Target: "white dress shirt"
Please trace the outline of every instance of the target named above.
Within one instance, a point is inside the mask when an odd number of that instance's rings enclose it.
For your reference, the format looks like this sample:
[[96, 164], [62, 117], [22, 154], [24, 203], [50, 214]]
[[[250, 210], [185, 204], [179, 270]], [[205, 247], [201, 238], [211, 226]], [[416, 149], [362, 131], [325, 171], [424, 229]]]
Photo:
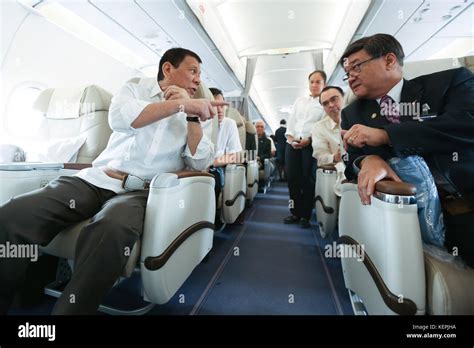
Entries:
[[322, 118], [324, 111], [319, 101], [319, 97], [305, 96], [297, 99], [294, 103], [292, 113], [289, 118], [287, 125], [286, 136], [290, 135], [297, 139], [302, 139], [311, 137], [311, 131], [315, 123]]
[[106, 175], [102, 169], [108, 167], [135, 175], [141, 178], [150, 180], [157, 174], [185, 169], [186, 167], [193, 170], [204, 170], [212, 163], [214, 156], [214, 146], [204, 133], [193, 156], [187, 144], [187, 122], [185, 113], [177, 113], [144, 127], [135, 129], [131, 125], [145, 107], [153, 103], [164, 101], [164, 94], [157, 82], [153, 81], [149, 84], [126, 83], [113, 98], [109, 110], [109, 124], [113, 132], [105, 149], [92, 164], [93, 167], [82, 170], [76, 175], [96, 186], [111, 190], [117, 193], [123, 193], [120, 180], [114, 179]]
[[[341, 127], [326, 114], [324, 118], [315, 124], [312, 130], [312, 137], [313, 157], [317, 159], [318, 166], [334, 163], [334, 155], [340, 150], [342, 156], [346, 155], [346, 150], [344, 149], [341, 134]], [[336, 182], [333, 188], [336, 195], [341, 196], [341, 184], [345, 177], [344, 173], [345, 165], [343, 161], [335, 163], [337, 174]]]
[[217, 145], [216, 158], [226, 154], [241, 152], [242, 148], [240, 140], [236, 123], [234, 120], [227, 117], [224, 117], [222, 121], [219, 125]]
[[[391, 97], [396, 104], [400, 104], [401, 94], [403, 87], [404, 82], [403, 78], [386, 94]], [[379, 99], [376, 99], [379, 104], [380, 104], [381, 98], [377, 98]]]
[[322, 165], [334, 163], [334, 155], [340, 150], [343, 156], [346, 152], [342, 144], [342, 141], [340, 125], [333, 121], [327, 114], [323, 119], [319, 121], [313, 126], [312, 133], [312, 137], [313, 157], [317, 159], [318, 165]]

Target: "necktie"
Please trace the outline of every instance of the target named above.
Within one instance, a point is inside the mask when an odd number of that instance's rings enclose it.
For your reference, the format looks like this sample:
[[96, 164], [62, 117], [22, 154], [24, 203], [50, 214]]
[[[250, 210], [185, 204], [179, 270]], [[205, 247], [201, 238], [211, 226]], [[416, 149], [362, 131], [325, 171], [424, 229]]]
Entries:
[[386, 95], [381, 98], [380, 102], [381, 114], [386, 117], [387, 120], [392, 123], [400, 123], [400, 116], [399, 109], [397, 104], [390, 96]]

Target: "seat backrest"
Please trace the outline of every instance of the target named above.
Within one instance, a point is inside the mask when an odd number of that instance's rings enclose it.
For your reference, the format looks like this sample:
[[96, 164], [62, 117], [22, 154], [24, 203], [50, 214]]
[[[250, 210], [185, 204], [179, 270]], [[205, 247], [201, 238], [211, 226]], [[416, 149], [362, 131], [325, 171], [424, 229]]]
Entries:
[[38, 111], [42, 112], [45, 119], [42, 126], [40, 137], [44, 140], [64, 139], [81, 136], [86, 138], [85, 142], [79, 150], [77, 157], [76, 162], [81, 163], [91, 163], [105, 148], [112, 132], [108, 122], [108, 112], [112, 97], [110, 93], [94, 84], [86, 87], [64, 88], [50, 88], [42, 91], [35, 102], [34, 107]]
[[242, 149], [245, 149], [245, 142], [246, 134], [244, 122], [244, 119], [236, 109], [232, 107], [228, 107], [226, 111], [226, 113], [225, 117], [227, 117], [232, 119], [236, 122], [239, 135], [239, 138], [241, 143]]
[[[209, 137], [213, 143], [213, 144], [217, 144], [218, 128], [218, 117], [216, 116], [211, 120], [207, 121], [202, 124], [203, 130], [207, 137]], [[214, 100], [212, 93], [208, 87], [202, 82], [201, 82], [193, 98], [196, 99], [206, 99], [212, 101]]]

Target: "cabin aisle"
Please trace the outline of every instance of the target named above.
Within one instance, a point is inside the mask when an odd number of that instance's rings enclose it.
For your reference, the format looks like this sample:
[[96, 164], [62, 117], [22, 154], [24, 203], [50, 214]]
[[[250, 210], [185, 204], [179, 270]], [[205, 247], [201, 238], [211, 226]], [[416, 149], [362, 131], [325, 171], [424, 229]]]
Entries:
[[288, 214], [288, 191], [286, 183], [276, 183], [265, 195], [259, 194], [254, 202], [253, 207], [249, 210], [245, 224], [231, 233], [239, 233], [202, 297], [201, 302], [196, 304], [192, 314], [217, 315], [285, 315], [331, 315], [352, 314], [352, 309], [344, 286], [340, 261], [336, 259], [328, 260], [322, 257], [323, 245], [332, 241], [323, 241], [320, 237], [316, 221], [313, 216], [311, 229], [304, 229], [297, 225], [285, 225], [282, 221]]

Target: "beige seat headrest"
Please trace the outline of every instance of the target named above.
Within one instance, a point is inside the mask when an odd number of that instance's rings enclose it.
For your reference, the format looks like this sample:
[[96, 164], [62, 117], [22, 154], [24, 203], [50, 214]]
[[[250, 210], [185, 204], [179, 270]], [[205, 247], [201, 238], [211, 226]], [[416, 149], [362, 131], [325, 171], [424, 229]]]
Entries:
[[246, 132], [250, 134], [256, 134], [256, 130], [255, 126], [252, 122], [248, 121], [246, 121], [245, 124]]
[[213, 102], [214, 98], [211, 91], [210, 90], [203, 82], [201, 82], [194, 96], [193, 95], [193, 99], [207, 99]]
[[110, 93], [95, 85], [91, 85], [86, 87], [68, 88], [50, 88], [42, 91], [34, 103], [33, 107], [44, 114], [47, 118], [56, 119], [65, 119], [78, 118], [97, 111], [108, 111], [112, 97]]
[[244, 126], [244, 123], [242, 117], [239, 112], [235, 108], [231, 107], [228, 107], [225, 116], [230, 118], [234, 120], [236, 123], [238, 128]]

